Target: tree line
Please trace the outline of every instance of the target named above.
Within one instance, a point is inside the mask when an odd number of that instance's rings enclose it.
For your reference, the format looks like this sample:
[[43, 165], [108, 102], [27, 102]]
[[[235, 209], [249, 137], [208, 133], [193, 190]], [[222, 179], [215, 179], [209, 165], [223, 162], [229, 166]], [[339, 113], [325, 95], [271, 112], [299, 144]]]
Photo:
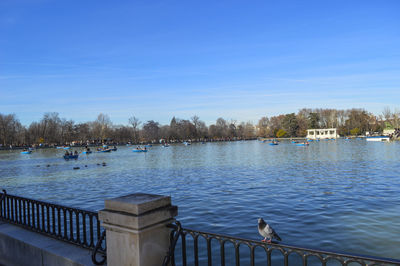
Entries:
[[128, 125], [114, 125], [108, 115], [100, 113], [94, 121], [79, 123], [61, 117], [55, 112], [44, 113], [40, 121], [34, 121], [28, 126], [22, 125], [15, 114], [0, 114], [0, 146], [21, 146], [41, 144], [46, 145], [59, 145], [75, 143], [84, 145], [108, 142], [117, 143], [140, 143], [157, 142], [161, 139], [167, 142], [178, 142], [186, 140], [199, 141], [253, 139], [257, 137], [305, 137], [307, 129], [322, 128], [338, 128], [339, 134], [343, 136], [364, 134], [368, 131], [381, 133], [386, 128], [398, 128], [400, 124], [400, 111], [392, 112], [389, 108], [385, 108], [381, 115], [376, 116], [363, 109], [354, 109], [342, 110], [317, 108], [313, 109], [303, 108], [296, 113], [292, 113], [260, 118], [256, 125], [250, 122], [240, 122], [218, 118], [215, 123], [208, 126], [196, 115], [188, 119], [172, 118], [169, 124], [163, 125], [153, 120], [143, 122], [138, 118], [133, 116], [128, 119]]

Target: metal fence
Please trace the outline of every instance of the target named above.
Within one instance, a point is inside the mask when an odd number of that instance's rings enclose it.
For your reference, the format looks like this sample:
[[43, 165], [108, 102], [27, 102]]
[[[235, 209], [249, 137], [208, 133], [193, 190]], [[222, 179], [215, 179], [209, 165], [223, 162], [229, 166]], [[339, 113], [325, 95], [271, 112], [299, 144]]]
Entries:
[[0, 220], [20, 226], [26, 229], [77, 245], [84, 248], [94, 250], [97, 246], [96, 253], [105, 254], [106, 247], [104, 240], [104, 231], [100, 226], [100, 222], [98, 218], [98, 213], [86, 210], [35, 200], [8, 194], [4, 189], [0, 196]]
[[[170, 250], [164, 261], [163, 265], [230, 265], [269, 265], [306, 265], [400, 265], [400, 260], [319, 250], [275, 243], [268, 244], [258, 241], [183, 228], [177, 220], [176, 223], [171, 225]], [[103, 264], [106, 259], [105, 232], [100, 226], [97, 213], [90, 211], [50, 203], [7, 194], [5, 190], [0, 195], [0, 219], [27, 229], [92, 250], [92, 259], [95, 264]], [[104, 256], [99, 262], [96, 257], [97, 252]]]
[[[172, 227], [171, 238], [170, 260], [172, 265], [223, 265], [253, 265], [305, 265], [303, 266], [313, 265], [400, 265], [400, 260], [391, 259], [345, 253], [340, 253], [299, 247], [275, 243], [267, 244], [263, 242], [206, 232], [198, 231], [181, 227], [180, 223], [176, 222]], [[164, 261], [169, 263], [169, 259]]]

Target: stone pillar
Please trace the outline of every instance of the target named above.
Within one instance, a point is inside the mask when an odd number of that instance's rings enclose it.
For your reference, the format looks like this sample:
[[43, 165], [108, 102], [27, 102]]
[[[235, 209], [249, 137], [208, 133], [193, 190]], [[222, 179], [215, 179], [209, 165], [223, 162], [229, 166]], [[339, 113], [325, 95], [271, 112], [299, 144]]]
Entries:
[[117, 198], [105, 200], [105, 209], [99, 212], [99, 218], [103, 226], [106, 230], [107, 256], [107, 265], [114, 266], [144, 266], [161, 265], [169, 247], [169, 240], [170, 230], [165, 226], [172, 222], [173, 217], [177, 215], [177, 207], [171, 205], [171, 198], [167, 196], [137, 193]]

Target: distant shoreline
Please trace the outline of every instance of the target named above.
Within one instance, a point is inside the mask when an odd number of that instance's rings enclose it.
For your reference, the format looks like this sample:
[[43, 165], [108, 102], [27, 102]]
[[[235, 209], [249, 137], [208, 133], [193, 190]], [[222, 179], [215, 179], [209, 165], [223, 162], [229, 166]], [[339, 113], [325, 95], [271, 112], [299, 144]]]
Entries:
[[[204, 143], [213, 142], [231, 142], [240, 141], [257, 140], [257, 138], [253, 138], [243, 139], [237, 138], [239, 139], [216, 139], [194, 140], [182, 140], [168, 141], [165, 143], [172, 144], [181, 144], [186, 141], [188, 141], [192, 143], [199, 143], [206, 142]], [[85, 148], [86, 146], [91, 147], [98, 147], [103, 145], [103, 143], [91, 143], [89, 144], [80, 144], [70, 145], [66, 144], [54, 145], [49, 145], [49, 144], [41, 146], [37, 145], [35, 145], [34, 149], [54, 149], [57, 147], [67, 146], [73, 148]], [[127, 146], [125, 145], [137, 146], [149, 144], [156, 145], [162, 145], [161, 143], [157, 142], [142, 142], [140, 143], [134, 143], [130, 144], [126, 143], [104, 143], [105, 145], [112, 146]], [[33, 147], [32, 146], [26, 145], [22, 146], [18, 146], [6, 147], [0, 147], [0, 150], [19, 150], [29, 148]]]

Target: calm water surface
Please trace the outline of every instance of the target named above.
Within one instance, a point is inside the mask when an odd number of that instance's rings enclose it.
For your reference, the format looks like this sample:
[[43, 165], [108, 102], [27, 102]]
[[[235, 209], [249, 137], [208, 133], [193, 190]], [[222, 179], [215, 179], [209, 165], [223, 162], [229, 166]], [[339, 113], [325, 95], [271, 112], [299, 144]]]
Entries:
[[[87, 209], [96, 210], [103, 208], [103, 199], [139, 192], [171, 195], [173, 203], [179, 207], [179, 219], [184, 227], [260, 240], [257, 230], [257, 218], [262, 217], [273, 226], [283, 239], [283, 243], [302, 246], [396, 258], [400, 259], [400, 143], [376, 143], [363, 140], [312, 142], [309, 147], [300, 147], [288, 142], [275, 146], [255, 141], [197, 144], [186, 146], [178, 144], [165, 148], [156, 145], [146, 153], [132, 153], [132, 147], [120, 147], [117, 152], [81, 155], [77, 161], [63, 161], [62, 156], [64, 151], [55, 149], [39, 150], [25, 156], [18, 151], [0, 151], [0, 187], [7, 189], [8, 193]], [[101, 166], [101, 162], [106, 162], [106, 167]], [[80, 166], [79, 170], [72, 169]]]

